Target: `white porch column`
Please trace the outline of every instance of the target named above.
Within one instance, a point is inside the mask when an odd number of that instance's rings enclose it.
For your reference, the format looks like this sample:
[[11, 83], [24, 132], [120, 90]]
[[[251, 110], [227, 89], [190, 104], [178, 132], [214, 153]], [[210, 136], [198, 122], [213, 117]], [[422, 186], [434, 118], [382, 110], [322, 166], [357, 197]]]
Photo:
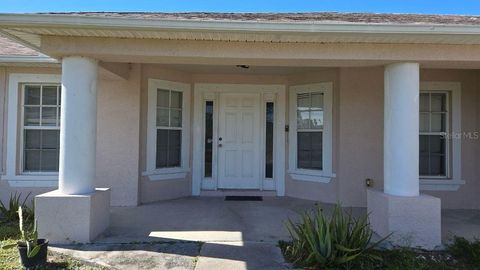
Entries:
[[419, 193], [419, 63], [397, 63], [385, 66], [384, 81], [385, 85], [384, 114], [384, 192], [372, 189], [367, 189], [367, 207], [370, 214], [370, 222], [373, 230], [383, 237], [392, 234], [389, 239], [393, 244], [403, 246], [420, 247], [431, 249], [441, 244], [441, 204], [440, 199]]
[[36, 196], [35, 201], [35, 214], [38, 226], [39, 237], [49, 239], [50, 243], [56, 244], [85, 243], [91, 241], [109, 227], [110, 192], [108, 188], [95, 188], [96, 165], [97, 75], [97, 60], [76, 56], [72, 56], [62, 59], [62, 84], [59, 169], [59, 189], [54, 191]]
[[402, 196], [419, 196], [419, 64], [415, 63], [399, 63], [389, 65], [385, 67], [384, 81], [385, 92], [384, 103], [384, 192], [388, 194]]
[[60, 144], [59, 167], [59, 189], [62, 194], [86, 194], [94, 192], [96, 147], [96, 122], [97, 100], [97, 61], [89, 58], [72, 56], [62, 59], [62, 90], [61, 107]]

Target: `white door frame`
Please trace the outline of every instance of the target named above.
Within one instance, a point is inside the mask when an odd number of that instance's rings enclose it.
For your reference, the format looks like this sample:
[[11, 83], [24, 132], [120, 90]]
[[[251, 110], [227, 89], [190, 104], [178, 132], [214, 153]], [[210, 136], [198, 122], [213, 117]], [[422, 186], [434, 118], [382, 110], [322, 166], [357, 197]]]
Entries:
[[[217, 162], [216, 158], [218, 139], [216, 129], [218, 129], [218, 114], [219, 110], [218, 101], [218, 97], [220, 93], [261, 93], [261, 112], [265, 111], [266, 102], [274, 102], [274, 160], [274, 176], [273, 180], [263, 178], [263, 185], [261, 185], [261, 190], [276, 190], [277, 196], [284, 196], [285, 192], [285, 151], [286, 147], [285, 134], [286, 85], [263, 85], [241, 84], [224, 84], [194, 83], [193, 134], [192, 194], [196, 196], [200, 195], [201, 189], [214, 190], [217, 188]], [[214, 101], [214, 116], [213, 161], [212, 178], [204, 179], [203, 175], [204, 143], [204, 127], [205, 101]], [[264, 136], [262, 136], [261, 143], [262, 146], [261, 153], [265, 152]], [[261, 113], [261, 121], [265, 122], [265, 114]], [[262, 124], [261, 132], [265, 135], [264, 125]]]

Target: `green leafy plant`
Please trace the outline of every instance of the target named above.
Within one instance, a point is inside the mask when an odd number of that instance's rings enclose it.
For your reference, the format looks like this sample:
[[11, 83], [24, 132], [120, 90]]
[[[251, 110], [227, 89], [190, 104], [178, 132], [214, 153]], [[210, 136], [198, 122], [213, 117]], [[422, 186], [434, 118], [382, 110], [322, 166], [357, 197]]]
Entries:
[[480, 269], [480, 239], [475, 239], [474, 241], [470, 241], [462, 237], [455, 236], [452, 243], [448, 247], [448, 251], [454, 256], [461, 260], [468, 265], [472, 267], [478, 267], [476, 269]]
[[32, 231], [30, 232], [25, 230], [24, 228], [23, 211], [21, 206], [19, 206], [18, 210], [19, 224], [19, 228], [21, 235], [21, 241], [20, 241], [15, 244], [10, 244], [2, 246], [3, 249], [9, 249], [18, 246], [26, 246], [27, 250], [27, 255], [30, 259], [31, 258], [38, 254], [40, 250], [40, 245], [36, 244], [38, 243], [38, 234], [36, 221], [35, 223]]
[[381, 256], [375, 255], [372, 249], [385, 240], [388, 236], [374, 243], [371, 241], [373, 233], [370, 227], [367, 214], [357, 218], [353, 217], [351, 213], [343, 210], [340, 205], [336, 205], [333, 211], [331, 218], [327, 218], [322, 209], [318, 207], [314, 211], [303, 214], [299, 223], [289, 220], [286, 225], [292, 239], [291, 243], [284, 248], [284, 253], [288, 259], [297, 267], [311, 267], [319, 269], [352, 269], [359, 260], [381, 260]]
[[[1, 200], [0, 203], [0, 212], [5, 222], [17, 221], [18, 219], [17, 211], [19, 207], [23, 207], [24, 209], [29, 209], [26, 207], [26, 203], [31, 193], [28, 193], [26, 197], [25, 197], [22, 202], [21, 197], [22, 194], [20, 193], [15, 192], [15, 193], [10, 194], [9, 202], [8, 204], [8, 208]], [[31, 213], [33, 210], [29, 210]]]

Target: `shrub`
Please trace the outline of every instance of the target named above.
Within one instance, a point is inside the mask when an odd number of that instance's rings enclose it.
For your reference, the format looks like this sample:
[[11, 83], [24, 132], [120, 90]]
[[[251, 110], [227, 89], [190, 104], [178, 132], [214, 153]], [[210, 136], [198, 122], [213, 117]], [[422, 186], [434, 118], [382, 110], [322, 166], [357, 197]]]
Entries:
[[372, 252], [373, 248], [387, 238], [371, 244], [373, 232], [370, 228], [367, 213], [358, 219], [353, 217], [351, 213], [343, 210], [340, 205], [336, 205], [330, 219], [326, 217], [322, 209], [318, 207], [314, 211], [303, 214], [299, 223], [295, 223], [290, 220], [287, 223], [287, 228], [293, 241], [284, 248], [286, 258], [292, 262], [296, 267], [306, 267], [320, 269], [352, 269], [360, 261], [378, 261], [382, 258]]
[[448, 251], [459, 260], [463, 261], [467, 265], [475, 269], [480, 269], [480, 240], [477, 239], [473, 241], [469, 241], [462, 237], [455, 236], [452, 243], [448, 247]]
[[[1, 200], [0, 203], [0, 212], [2, 216], [2, 221], [6, 222], [17, 221], [18, 221], [18, 217], [17, 210], [21, 207], [27, 209], [27, 216], [32, 215], [32, 210], [27, 207], [26, 206], [26, 202], [31, 194], [31, 193], [27, 194], [27, 195], [22, 202], [21, 197], [22, 194], [20, 193], [15, 192], [15, 193], [10, 194], [9, 202], [8, 204], [8, 208]], [[26, 218], [29, 219], [30, 217]]]

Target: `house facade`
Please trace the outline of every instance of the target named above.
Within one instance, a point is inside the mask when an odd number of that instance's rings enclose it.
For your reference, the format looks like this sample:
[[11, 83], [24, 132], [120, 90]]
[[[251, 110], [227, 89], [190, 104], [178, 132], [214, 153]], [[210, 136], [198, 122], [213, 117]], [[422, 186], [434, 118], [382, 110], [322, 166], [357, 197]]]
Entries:
[[305, 14], [132, 13], [70, 13], [66, 14], [0, 14], [0, 32], [4, 36], [0, 72], [0, 116], [2, 127], [0, 146], [0, 199], [6, 200], [12, 191], [37, 194], [36, 208], [40, 231], [55, 242], [90, 241], [108, 226], [108, 206], [130, 206], [188, 196], [223, 196], [227, 194], [251, 194], [265, 196], [287, 196], [330, 203], [340, 202], [345, 206], [368, 207], [374, 229], [380, 234], [399, 231], [416, 239], [418, 245], [432, 247], [440, 243], [440, 209], [480, 209], [480, 168], [476, 164], [480, 154], [479, 130], [480, 120], [480, 29], [477, 17], [414, 15], [312, 13]]

